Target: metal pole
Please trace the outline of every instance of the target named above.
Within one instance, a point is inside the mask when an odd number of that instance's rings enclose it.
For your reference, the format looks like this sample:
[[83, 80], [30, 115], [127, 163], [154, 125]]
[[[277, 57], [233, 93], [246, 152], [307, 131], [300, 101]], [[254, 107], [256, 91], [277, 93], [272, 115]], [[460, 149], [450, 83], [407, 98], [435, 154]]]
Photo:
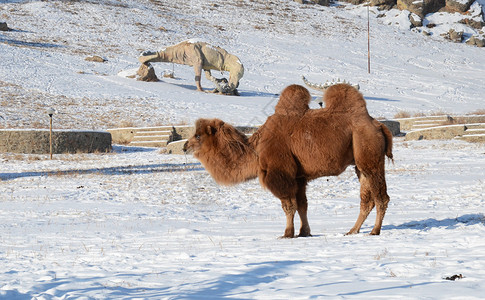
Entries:
[[50, 158], [52, 161], [53, 157], [53, 151], [52, 134], [52, 116], [54, 115], [50, 114], [49, 113], [50, 121]]
[[368, 27], [367, 29], [368, 33], [368, 72], [370, 75], [370, 23], [369, 18], [370, 20], [369, 12], [370, 8], [369, 10], [370, 2], [367, 6], [367, 10], [368, 24], [367, 23]]

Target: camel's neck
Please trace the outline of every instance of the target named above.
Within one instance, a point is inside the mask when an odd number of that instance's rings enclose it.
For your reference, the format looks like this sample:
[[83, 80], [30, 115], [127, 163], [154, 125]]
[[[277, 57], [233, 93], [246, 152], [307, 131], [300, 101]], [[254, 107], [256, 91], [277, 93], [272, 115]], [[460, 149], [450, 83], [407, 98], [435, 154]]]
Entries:
[[211, 175], [219, 184], [230, 185], [241, 183], [257, 177], [258, 173], [257, 160], [257, 156], [253, 147], [249, 144], [247, 139], [230, 141], [216, 147], [198, 157]]

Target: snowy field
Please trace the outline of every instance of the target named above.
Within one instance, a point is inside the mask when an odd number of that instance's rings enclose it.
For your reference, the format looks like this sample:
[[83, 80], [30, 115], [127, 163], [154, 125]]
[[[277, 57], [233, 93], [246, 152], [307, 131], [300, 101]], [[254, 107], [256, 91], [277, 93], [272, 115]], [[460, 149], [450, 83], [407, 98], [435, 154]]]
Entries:
[[[406, 141], [394, 138], [394, 163], [387, 163], [388, 190], [391, 200], [380, 236], [369, 236], [376, 213], [371, 214], [358, 235], [344, 236], [356, 220], [359, 209], [359, 184], [351, 168], [338, 177], [321, 178], [308, 184], [309, 218], [313, 238], [281, 239], [286, 221], [279, 201], [255, 181], [232, 187], [218, 187], [194, 157], [162, 154], [159, 149], [115, 145], [112, 153], [98, 154], [55, 155], [53, 161], [46, 155], [0, 153], [0, 299], [463, 299], [484, 299], [485, 287], [485, 145], [456, 141]], [[208, 0], [176, 1], [131, 0], [79, 1], [14, 1], [0, 1], [0, 21], [4, 21], [14, 30], [0, 33], [0, 128], [48, 128], [47, 108], [54, 107], [60, 112], [54, 116], [54, 128], [103, 130], [129, 125], [192, 124], [198, 117], [217, 117], [236, 125], [261, 124], [273, 113], [279, 92], [288, 84], [302, 83], [301, 76], [318, 83], [339, 78], [360, 85], [370, 112], [375, 117], [392, 118], [399, 112], [464, 114], [484, 109], [485, 81], [485, 49], [444, 41], [438, 34], [427, 36], [406, 29], [400, 13], [391, 12], [379, 19], [377, 10], [371, 7], [371, 73], [367, 69], [367, 9], [362, 6], [323, 7], [286, 1], [246, 0], [219, 2]], [[246, 68], [237, 97], [196, 92], [191, 67], [159, 63], [154, 66], [159, 76], [164, 69], [174, 70], [176, 78], [154, 83], [138, 82], [123, 75], [138, 69], [137, 57], [143, 50], [157, 50], [190, 38], [199, 38], [220, 46], [239, 57]], [[428, 17], [440, 20], [435, 33], [446, 32], [452, 18], [442, 14]], [[84, 59], [95, 54], [108, 59], [105, 63], [88, 62]], [[203, 78], [202, 87], [212, 89], [212, 84]], [[445, 279], [462, 274], [456, 281]], [[315, 99], [322, 95], [312, 90]]]
[[[0, 228], [2, 233], [0, 239], [0, 297], [7, 299], [101, 299], [168, 299], [189, 298], [284, 299], [343, 298], [368, 299], [480, 299], [485, 293], [484, 249], [485, 217], [483, 209], [485, 205], [485, 149], [484, 145], [455, 141], [425, 141], [407, 142], [397, 139], [395, 147], [395, 163], [388, 164], [387, 178], [391, 200], [381, 236], [369, 236], [376, 213], [371, 214], [358, 235], [343, 236], [354, 224], [359, 210], [359, 186], [356, 176], [350, 169], [338, 177], [323, 178], [311, 182], [308, 189], [310, 222], [313, 238], [277, 239], [284, 232], [285, 218], [278, 199], [261, 189], [257, 180], [233, 187], [219, 187], [192, 157], [159, 154], [158, 150], [138, 149], [117, 146], [112, 154], [61, 155], [51, 162], [47, 156], [16, 156], [2, 155]], [[460, 273], [466, 278], [453, 281], [444, 279]]]

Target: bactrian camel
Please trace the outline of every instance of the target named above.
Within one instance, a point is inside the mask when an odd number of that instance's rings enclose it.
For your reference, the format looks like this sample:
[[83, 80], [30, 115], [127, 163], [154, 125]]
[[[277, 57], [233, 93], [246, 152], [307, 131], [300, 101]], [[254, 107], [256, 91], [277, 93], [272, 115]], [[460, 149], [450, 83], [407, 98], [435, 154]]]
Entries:
[[309, 181], [324, 176], [336, 176], [342, 173], [348, 166], [353, 165], [360, 182], [360, 212], [356, 222], [347, 234], [357, 234], [374, 206], [377, 212], [375, 223], [370, 235], [380, 235], [382, 223], [389, 201], [385, 177], [385, 156], [392, 160], [392, 134], [386, 126], [371, 117], [368, 113], [365, 100], [360, 92], [348, 84], [337, 84], [326, 89], [324, 96], [325, 108], [319, 109], [309, 109], [310, 95], [307, 89], [299, 85], [291, 85], [284, 89], [275, 108], [275, 113], [249, 138], [230, 125], [218, 119], [200, 119], [196, 121], [195, 135], [187, 141], [185, 148], [191, 151], [218, 183], [226, 185], [236, 184], [258, 177], [261, 185], [270, 191], [281, 200], [282, 207], [286, 215], [286, 226], [283, 237], [288, 238], [294, 237], [294, 216], [297, 211], [301, 221], [299, 237], [311, 235], [307, 214], [306, 186]]

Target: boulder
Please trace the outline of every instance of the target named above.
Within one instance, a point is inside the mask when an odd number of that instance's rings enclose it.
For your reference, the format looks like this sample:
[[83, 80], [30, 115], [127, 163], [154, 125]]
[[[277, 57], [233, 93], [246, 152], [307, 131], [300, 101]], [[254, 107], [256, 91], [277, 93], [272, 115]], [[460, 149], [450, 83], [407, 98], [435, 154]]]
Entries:
[[466, 43], [470, 45], [474, 45], [478, 47], [485, 47], [485, 39], [484, 37], [472, 36]]
[[368, 1], [369, 0], [341, 0], [344, 2], [351, 3], [349, 4], [357, 5], [362, 4]]
[[445, 10], [448, 12], [452, 12], [450, 13], [457, 12], [464, 13], [468, 11], [475, 0], [445, 0]]
[[159, 80], [156, 75], [153, 66], [149, 63], [143, 63], [140, 67], [137, 72], [137, 79], [138, 81], [155, 82], [159, 81]]
[[88, 61], [96, 62], [100, 62], [102, 63], [107, 61], [107, 60], [99, 56], [95, 55], [96, 56], [86, 57], [85, 60]]
[[397, 8], [401, 10], [407, 10], [417, 15], [421, 18], [424, 18], [427, 14], [435, 12], [446, 6], [446, 0], [424, 0], [420, 1], [412, 0], [397, 0]]
[[9, 31], [10, 29], [7, 25], [7, 23], [5, 22], [0, 22], [0, 31]]
[[410, 13], [409, 18], [409, 19], [413, 27], [419, 27], [423, 26], [422, 18], [415, 14], [415, 13]]
[[330, 4], [330, 0], [293, 0], [296, 2], [300, 4], [318, 4], [324, 6], [329, 6]]
[[452, 41], [456, 43], [461, 43], [463, 39], [463, 31], [457, 31], [453, 29], [450, 29], [448, 33], [444, 35], [446, 36], [445, 37]]
[[312, 2], [319, 5], [325, 6], [329, 6], [330, 4], [330, 0], [311, 0], [311, 2]]
[[472, 28], [479, 30], [485, 26], [485, 22], [481, 21], [482, 20], [477, 20], [469, 18], [465, 18], [461, 20], [460, 19], [459, 23], [464, 24]]
[[371, 0], [370, 3], [371, 6], [376, 6], [382, 9], [388, 10], [395, 6], [396, 4], [396, 0]]

